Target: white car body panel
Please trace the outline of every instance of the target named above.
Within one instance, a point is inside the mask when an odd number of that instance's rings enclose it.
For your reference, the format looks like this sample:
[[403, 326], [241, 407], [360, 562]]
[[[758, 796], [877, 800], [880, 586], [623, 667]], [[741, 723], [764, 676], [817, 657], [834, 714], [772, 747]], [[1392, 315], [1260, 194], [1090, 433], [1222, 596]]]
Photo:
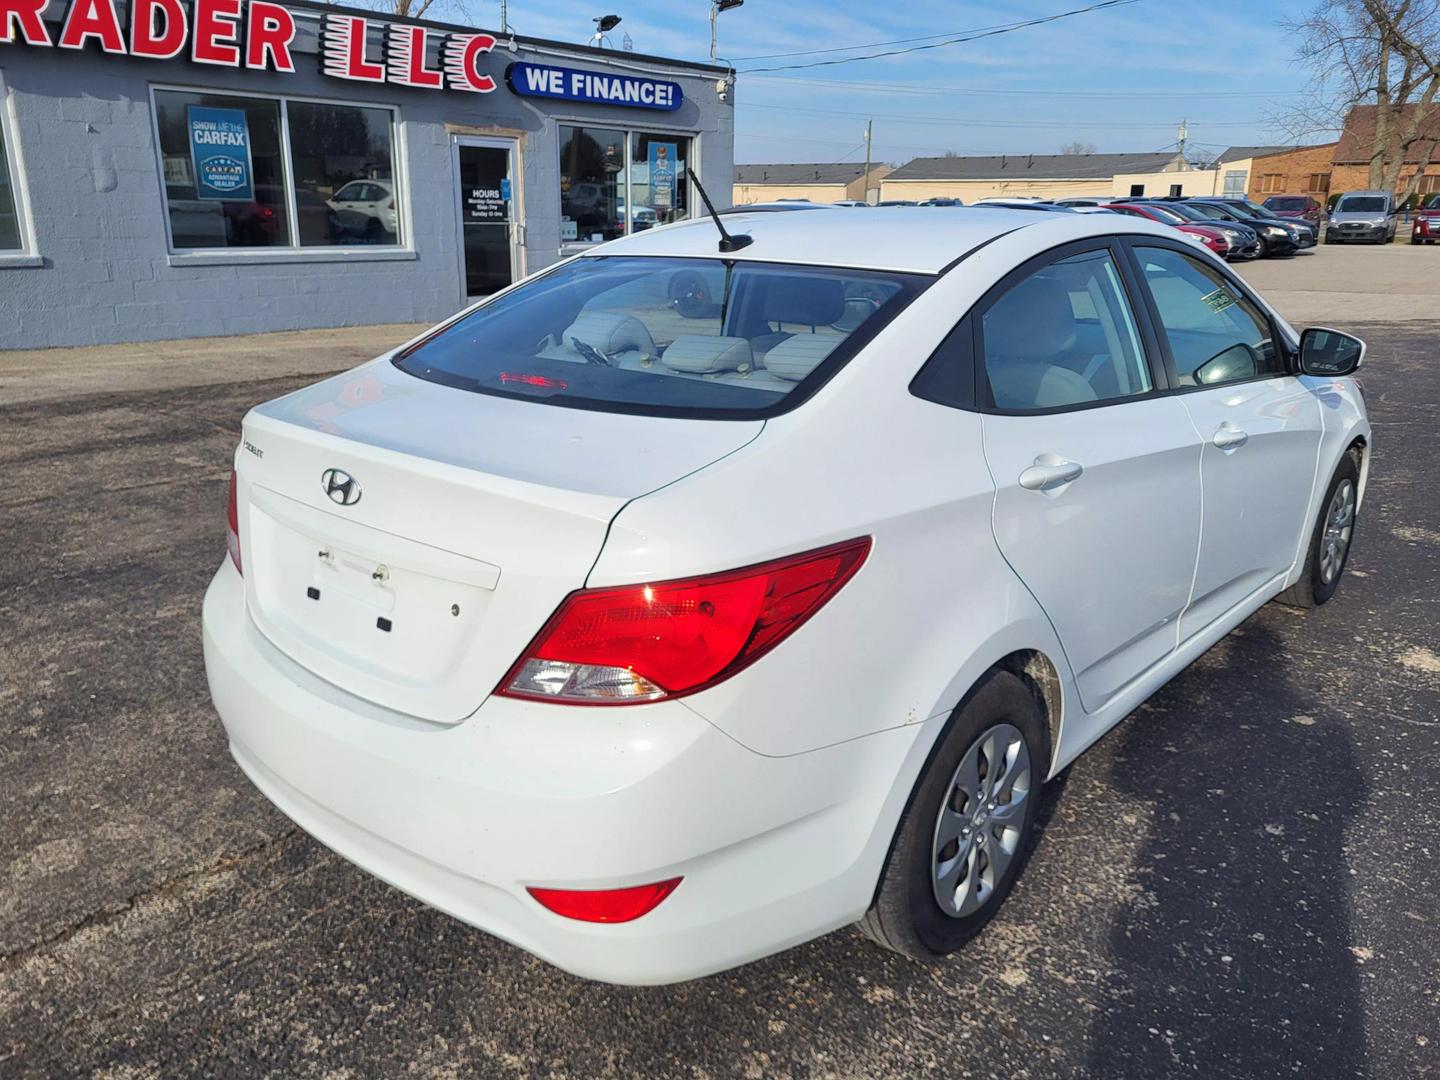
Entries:
[[[951, 712], [988, 669], [1021, 656], [1045, 676], [1054, 773], [1297, 575], [1324, 486], [1347, 447], [1371, 435], [1355, 380], [1287, 377], [1048, 415], [996, 416], [921, 400], [909, 381], [963, 315], [1016, 265], [1072, 240], [1117, 234], [1174, 238], [1170, 227], [1115, 215], [902, 208], [725, 216], [726, 228], [754, 236], [738, 258], [941, 274], [801, 406], [763, 421], [666, 419], [514, 401], [427, 382], [380, 360], [251, 411], [236, 458], [243, 577], [225, 562], [205, 598], [205, 650], [212, 695], [242, 769], [283, 811], [350, 860], [436, 906], [585, 977], [640, 984], [692, 978], [768, 954], [858, 919], [869, 905], [899, 817]], [[597, 709], [500, 697], [491, 692], [570, 590], [652, 582], [726, 570], [860, 536], [874, 540], [866, 564], [807, 624], [740, 674], [681, 699]], [[540, 907], [526, 886], [600, 889], [682, 877], [677, 892], [640, 920], [616, 926], [575, 922]], [[595, 249], [599, 256], [716, 257], [714, 224], [694, 221], [649, 230]], [[1018, 473], [1047, 451], [1083, 462], [1086, 473], [1056, 493], [1018, 489]], [[1206, 434], [1228, 419], [1249, 425], [1250, 443], [1215, 461]], [[363, 484], [360, 501], [337, 506], [320, 481], [334, 467]], [[336, 613], [319, 616], [304, 592], [317, 581], [342, 595]], [[389, 588], [396, 596], [393, 630], [371, 626]], [[1261, 480], [1240, 487], [1245, 459]]]

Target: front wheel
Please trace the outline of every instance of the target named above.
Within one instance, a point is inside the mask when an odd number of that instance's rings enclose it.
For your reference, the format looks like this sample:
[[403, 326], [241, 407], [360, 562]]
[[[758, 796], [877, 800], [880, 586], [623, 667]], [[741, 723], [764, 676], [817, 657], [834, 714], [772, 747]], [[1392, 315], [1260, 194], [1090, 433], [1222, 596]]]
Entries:
[[988, 923], [1008, 895], [1023, 866], [1033, 835], [1037, 802], [1048, 761], [1048, 744], [1037, 700], [1026, 683], [1012, 673], [997, 670], [986, 677], [957, 708], [900, 821], [872, 906], [860, 924], [862, 931], [881, 946], [926, 962], [958, 950]]
[[1358, 513], [1358, 489], [1360, 469], [1357, 451], [1351, 450], [1344, 455], [1329, 485], [1307, 551], [1306, 565], [1299, 580], [1277, 598], [1283, 603], [1300, 608], [1313, 608], [1328, 601], [1336, 591], [1346, 567]]

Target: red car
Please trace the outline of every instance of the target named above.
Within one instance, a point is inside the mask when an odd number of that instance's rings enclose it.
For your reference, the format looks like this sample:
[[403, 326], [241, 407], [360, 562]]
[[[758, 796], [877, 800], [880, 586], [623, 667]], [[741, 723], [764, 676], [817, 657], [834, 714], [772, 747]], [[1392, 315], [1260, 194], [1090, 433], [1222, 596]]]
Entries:
[[1165, 207], [1151, 204], [1108, 203], [1106, 208], [1114, 212], [1136, 216], [1169, 225], [1198, 239], [1210, 250], [1225, 259], [1231, 254], [1229, 242], [1224, 233], [1213, 227], [1192, 223]]
[[1265, 199], [1263, 205], [1278, 217], [1304, 221], [1314, 227], [1318, 237], [1321, 214], [1321, 206], [1316, 200], [1307, 196], [1277, 195]]
[[1440, 240], [1440, 194], [1434, 194], [1424, 197], [1413, 213], [1411, 244], [1428, 244]]

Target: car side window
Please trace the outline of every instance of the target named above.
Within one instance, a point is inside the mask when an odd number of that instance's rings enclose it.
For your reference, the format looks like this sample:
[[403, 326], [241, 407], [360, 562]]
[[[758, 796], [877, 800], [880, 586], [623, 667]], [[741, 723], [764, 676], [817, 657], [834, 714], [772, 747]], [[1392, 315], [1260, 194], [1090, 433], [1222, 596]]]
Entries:
[[1169, 343], [1180, 387], [1216, 385], [1285, 372], [1284, 360], [1273, 339], [1269, 319], [1221, 273], [1190, 256], [1168, 248], [1137, 246], [1135, 252], [1158, 313], [1160, 328]]
[[1150, 392], [1152, 384], [1134, 314], [1126, 295], [1118, 267], [1108, 249], [1085, 252], [1045, 265], [1010, 287], [984, 311], [981, 320], [982, 365], [991, 405], [1000, 410], [1021, 411], [1062, 408], [1132, 397]]

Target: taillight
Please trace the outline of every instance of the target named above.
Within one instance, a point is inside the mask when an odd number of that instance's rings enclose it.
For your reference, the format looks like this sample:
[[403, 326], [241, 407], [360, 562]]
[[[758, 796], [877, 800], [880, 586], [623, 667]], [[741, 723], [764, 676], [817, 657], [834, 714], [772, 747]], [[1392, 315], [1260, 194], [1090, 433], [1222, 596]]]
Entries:
[[528, 888], [530, 895], [549, 910], [564, 917], [581, 921], [604, 923], [620, 923], [632, 921], [650, 912], [671, 894], [683, 879], [679, 877], [647, 885], [607, 890], [573, 890], [546, 888]]
[[388, 210], [395, 210], [395, 201], [392, 197], [387, 203], [385, 208]]
[[238, 514], [237, 483], [236, 471], [232, 469], [228, 484], [227, 507], [227, 546], [229, 555], [237, 571], [243, 574], [243, 569], [240, 545]]
[[622, 704], [646, 702], [698, 692], [724, 680], [760, 658], [810, 618], [860, 569], [872, 545], [869, 536], [753, 566], [701, 577], [643, 585], [580, 590], [567, 597], [495, 690], [500, 695], [577, 704]]

